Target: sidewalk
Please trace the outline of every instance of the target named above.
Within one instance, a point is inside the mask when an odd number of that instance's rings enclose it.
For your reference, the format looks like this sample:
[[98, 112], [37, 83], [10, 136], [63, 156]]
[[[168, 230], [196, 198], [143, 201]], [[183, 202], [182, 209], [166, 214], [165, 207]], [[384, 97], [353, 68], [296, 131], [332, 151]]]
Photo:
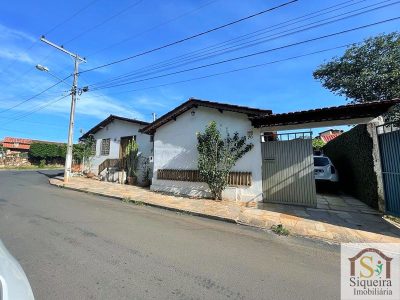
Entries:
[[75, 176], [69, 183], [65, 184], [61, 178], [53, 178], [49, 180], [50, 184], [79, 191], [122, 199], [128, 199], [132, 201], [154, 206], [222, 220], [266, 229], [270, 229], [272, 225], [282, 224], [294, 235], [303, 236], [337, 243], [344, 242], [387, 242], [400, 243], [400, 230], [386, 221], [376, 212], [360, 202], [356, 203], [351, 199], [335, 200], [335, 210], [328, 206], [326, 196], [319, 196], [320, 208], [306, 208], [295, 206], [272, 204], [263, 204], [258, 208], [251, 208], [240, 206], [235, 202], [225, 201], [218, 202], [206, 199], [195, 199], [157, 193], [145, 188], [99, 181]]

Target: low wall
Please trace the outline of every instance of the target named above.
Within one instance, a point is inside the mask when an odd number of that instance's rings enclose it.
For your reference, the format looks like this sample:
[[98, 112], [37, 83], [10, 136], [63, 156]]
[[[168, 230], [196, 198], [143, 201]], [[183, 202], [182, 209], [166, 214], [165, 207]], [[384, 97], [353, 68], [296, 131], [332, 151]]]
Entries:
[[1, 158], [0, 159], [0, 168], [9, 167], [21, 167], [30, 166], [31, 164], [28, 159], [29, 158], [14, 156], [9, 156]]
[[358, 125], [326, 144], [323, 148], [323, 152], [331, 159], [338, 171], [340, 184], [344, 191], [357, 198], [372, 207], [378, 210], [378, 187], [377, 176], [374, 169], [373, 148], [373, 141], [368, 131], [367, 125]]
[[[150, 188], [151, 190], [159, 192], [164, 192], [177, 195], [193, 197], [194, 198], [211, 198], [211, 193], [207, 184], [203, 182], [189, 182], [185, 181], [163, 180], [153, 178], [152, 184]], [[235, 186], [228, 186], [222, 193], [222, 197], [224, 200], [235, 201], [246, 203], [262, 202], [262, 194], [255, 194], [251, 186], [246, 187], [246, 186], [237, 187]]]

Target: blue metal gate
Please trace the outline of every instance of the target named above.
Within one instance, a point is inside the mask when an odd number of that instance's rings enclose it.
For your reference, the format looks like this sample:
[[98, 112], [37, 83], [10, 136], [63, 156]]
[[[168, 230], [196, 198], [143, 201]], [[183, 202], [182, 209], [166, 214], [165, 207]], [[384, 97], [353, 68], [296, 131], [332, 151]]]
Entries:
[[394, 123], [389, 123], [377, 127], [380, 153], [384, 189], [386, 208], [386, 212], [396, 216], [400, 217], [400, 128], [394, 125]]

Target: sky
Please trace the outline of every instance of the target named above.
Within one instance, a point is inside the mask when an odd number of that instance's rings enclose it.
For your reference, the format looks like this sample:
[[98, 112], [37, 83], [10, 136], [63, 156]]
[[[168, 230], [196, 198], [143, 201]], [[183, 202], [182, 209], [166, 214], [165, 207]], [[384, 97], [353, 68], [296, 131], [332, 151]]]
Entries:
[[[400, 1], [386, 0], [337, 0], [331, 1], [299, 0], [237, 23], [162, 49], [138, 56], [139, 54], [286, 3], [291, 0], [270, 1], [262, 0], [163, 0], [81, 0], [61, 1], [39, 0], [33, 1], [23, 0], [10, 2], [0, 10], [0, 140], [6, 136], [66, 142], [71, 100], [69, 94], [71, 87], [74, 62], [70, 56], [40, 41], [42, 34], [47, 39], [86, 59], [86, 63], [79, 64], [78, 87], [89, 86], [89, 91], [78, 96], [75, 121], [74, 140], [110, 114], [150, 121], [153, 113], [160, 117], [191, 97], [195, 98], [272, 110], [278, 113], [346, 104], [348, 100], [332, 93], [313, 78], [312, 73], [318, 66], [344, 53], [345, 47], [337, 47], [359, 42], [369, 37], [398, 30], [400, 21], [396, 20], [358, 30], [292, 46], [289, 45], [399, 16]], [[264, 53], [222, 63], [214, 63], [263, 51]], [[106, 67], [91, 69], [132, 56], [136, 57]], [[48, 67], [49, 72], [41, 72], [34, 67], [38, 64]], [[234, 72], [229, 72], [259, 64], [265, 65]], [[215, 65], [188, 71], [184, 70], [210, 64]], [[130, 72], [130, 77], [116, 78]], [[327, 50], [316, 54], [309, 53]]]

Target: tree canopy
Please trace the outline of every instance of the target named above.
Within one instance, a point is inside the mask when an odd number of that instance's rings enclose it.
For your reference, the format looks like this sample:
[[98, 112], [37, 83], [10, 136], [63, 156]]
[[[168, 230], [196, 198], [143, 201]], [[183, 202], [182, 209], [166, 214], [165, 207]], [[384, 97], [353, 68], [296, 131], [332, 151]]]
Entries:
[[[353, 103], [358, 103], [381, 100], [388, 100], [400, 97], [400, 35], [397, 31], [389, 34], [384, 34], [369, 38], [360, 43], [350, 46], [341, 57], [335, 57], [330, 61], [318, 67], [313, 74], [314, 78], [320, 81], [324, 87], [338, 95], [344, 96]], [[389, 115], [389, 120], [400, 119], [400, 109], [397, 107], [394, 112]]]

